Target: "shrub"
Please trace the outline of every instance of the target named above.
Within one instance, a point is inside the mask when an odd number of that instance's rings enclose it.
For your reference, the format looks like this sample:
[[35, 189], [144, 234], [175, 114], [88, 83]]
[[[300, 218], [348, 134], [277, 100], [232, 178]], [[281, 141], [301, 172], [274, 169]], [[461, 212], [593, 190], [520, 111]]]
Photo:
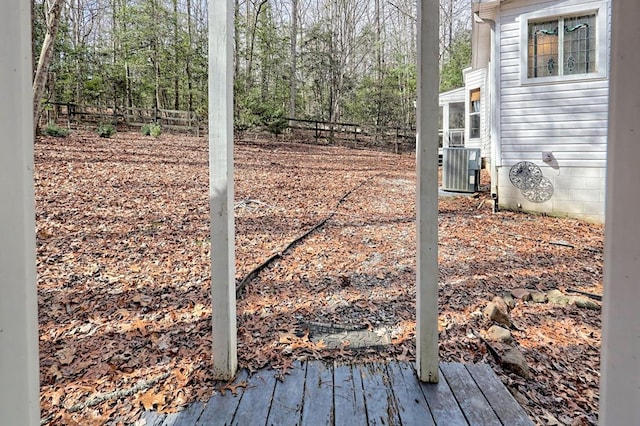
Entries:
[[276, 135], [276, 136], [282, 133], [288, 126], [288, 121], [285, 117], [283, 112], [279, 111], [276, 111], [275, 114], [265, 120], [267, 128], [270, 132]]
[[156, 138], [160, 136], [162, 132], [161, 126], [158, 124], [144, 124], [142, 128], [142, 134], [146, 136], [151, 136], [156, 137]]
[[259, 124], [265, 128], [271, 133], [277, 136], [283, 132], [288, 126], [288, 121], [284, 112], [283, 109], [265, 104], [259, 106], [254, 109], [254, 113]]
[[58, 137], [65, 137], [69, 135], [69, 130], [51, 123], [48, 123], [44, 130], [44, 133], [49, 136]]
[[106, 138], [110, 138], [114, 133], [115, 135], [116, 131], [115, 127], [111, 124], [106, 123], [108, 124], [100, 124], [97, 130], [98, 135], [101, 137]]
[[161, 127], [159, 124], [152, 124], [150, 127], [150, 134], [151, 136], [156, 138], [160, 136], [162, 132]]

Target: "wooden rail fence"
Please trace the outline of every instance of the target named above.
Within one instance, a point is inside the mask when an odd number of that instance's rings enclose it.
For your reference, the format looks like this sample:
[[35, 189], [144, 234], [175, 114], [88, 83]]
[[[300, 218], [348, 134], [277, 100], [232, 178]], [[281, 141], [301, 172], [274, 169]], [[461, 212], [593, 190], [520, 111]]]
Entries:
[[[51, 102], [46, 105], [44, 109], [48, 123], [66, 119], [68, 125], [84, 123], [96, 124], [109, 123], [116, 125], [125, 125], [129, 127], [140, 127], [154, 123], [159, 124], [165, 130], [190, 133], [199, 136], [207, 133], [207, 124], [206, 117], [202, 119], [193, 111], [187, 111], [147, 108], [93, 106]], [[287, 118], [288, 126], [291, 131], [297, 131], [312, 136], [316, 143], [343, 144], [356, 148], [373, 148], [391, 150], [396, 153], [411, 151], [415, 150], [416, 130], [411, 128], [369, 125], [306, 119]]]
[[314, 138], [318, 144], [323, 140], [329, 143], [340, 141], [345, 142], [353, 147], [382, 147], [391, 145], [395, 154], [404, 151], [415, 150], [416, 130], [409, 128], [356, 124], [352, 123], [330, 122], [318, 120], [288, 118], [289, 128], [292, 129], [312, 132]]
[[52, 122], [66, 118], [68, 125], [82, 123], [110, 123], [114, 125], [124, 125], [132, 127], [140, 127], [153, 123], [158, 124], [164, 129], [192, 133], [199, 137], [202, 132], [202, 127], [207, 124], [201, 121], [196, 113], [192, 111], [187, 111], [147, 108], [139, 108], [131, 107], [119, 108], [96, 106], [79, 105], [71, 103], [48, 103], [45, 107], [48, 122]]

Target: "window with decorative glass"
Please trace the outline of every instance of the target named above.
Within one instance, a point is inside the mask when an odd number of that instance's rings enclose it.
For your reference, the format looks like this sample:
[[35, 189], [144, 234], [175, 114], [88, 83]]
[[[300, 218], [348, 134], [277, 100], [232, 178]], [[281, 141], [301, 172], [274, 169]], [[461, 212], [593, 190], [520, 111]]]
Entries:
[[594, 73], [598, 72], [596, 65], [597, 50], [596, 27], [596, 13], [586, 15], [556, 18], [551, 20], [529, 21], [528, 26], [528, 57], [527, 62], [528, 68], [527, 77], [531, 78], [574, 75]]

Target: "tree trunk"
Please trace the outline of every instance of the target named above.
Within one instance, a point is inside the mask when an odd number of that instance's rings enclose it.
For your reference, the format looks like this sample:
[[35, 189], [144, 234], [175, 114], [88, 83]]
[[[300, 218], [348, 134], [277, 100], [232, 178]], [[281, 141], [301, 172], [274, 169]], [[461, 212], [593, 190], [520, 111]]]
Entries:
[[192, 21], [191, 0], [187, 0], [186, 6], [187, 8], [187, 27], [188, 35], [187, 52], [185, 64], [185, 69], [187, 81], [188, 110], [193, 112], [193, 84], [192, 79], [191, 64], [193, 52], [192, 53], [193, 38]]
[[133, 108], [133, 98], [132, 85], [131, 80], [132, 78], [128, 61], [126, 61], [124, 65], [125, 67], [125, 86], [127, 103], [127, 107], [129, 108]]
[[[114, 34], [112, 45], [112, 60], [113, 70], [117, 69], [116, 65], [117, 65], [119, 53], [120, 43], [117, 36], [115, 36], [118, 23], [116, 9], [116, 4], [114, 0], [112, 3], [112, 26]], [[117, 123], [117, 111], [119, 107], [118, 96], [118, 89], [115, 76], [114, 74], [112, 77], [112, 96], [114, 120], [114, 125], [118, 124]]]
[[180, 110], [180, 99], [179, 80], [180, 72], [178, 71], [180, 63], [179, 45], [178, 32], [178, 4], [177, 0], [173, 0], [173, 19], [174, 41], [174, 106], [174, 110]]
[[296, 72], [297, 50], [297, 26], [298, 4], [298, 0], [292, 0], [291, 35], [291, 49], [290, 56], [291, 54], [290, 77], [289, 110], [289, 118], [295, 118], [296, 114]]
[[253, 21], [253, 26], [250, 37], [250, 42], [248, 55], [247, 74], [248, 81], [251, 81], [251, 77], [253, 64], [254, 48], [256, 34], [259, 16], [261, 12], [262, 8], [267, 2], [269, 0], [262, 0], [256, 9], [255, 18]]
[[47, 32], [45, 36], [41, 51], [33, 83], [33, 109], [34, 131], [37, 132], [39, 120], [42, 109], [42, 100], [47, 79], [48, 69], [53, 56], [54, 46], [61, 14], [62, 6], [65, 0], [50, 0], [46, 3], [48, 7], [46, 15], [47, 25]]
[[[32, 73], [34, 73], [36, 69], [36, 64], [35, 60], [36, 56], [36, 51], [35, 44], [32, 40], [31, 47], [32, 45]], [[35, 0], [31, 0], [31, 8], [32, 28], [31, 30], [33, 34], [33, 23], [35, 20]], [[33, 40], [33, 35], [32, 38]]]
[[[130, 65], [130, 53], [121, 46], [122, 50], [121, 54], [124, 60], [125, 96], [126, 97], [125, 102], [125, 114], [133, 114], [133, 110], [128, 110], [134, 107], [133, 93], [133, 77]], [[125, 35], [128, 33], [129, 17], [129, 13], [127, 9], [127, 0], [119, 2], [118, 6], [120, 7], [120, 14], [122, 17], [120, 21], [120, 28], [117, 32]], [[114, 14], [116, 14], [116, 3], [114, 0]], [[115, 27], [113, 31], [116, 31]]]
[[381, 123], [383, 92], [383, 59], [382, 44], [381, 9], [380, 0], [375, 0], [375, 21], [376, 29], [375, 33], [376, 65], [376, 86], [377, 94], [375, 125], [376, 123], [375, 141], [378, 141], [379, 133], [377, 130]]
[[152, 8], [151, 13], [152, 15], [154, 35], [152, 36], [151, 45], [152, 56], [151, 61], [153, 65], [154, 69], [154, 122], [158, 123], [159, 115], [159, 110], [161, 106], [160, 70], [160, 43], [158, 33], [158, 22], [159, 17], [157, 0], [152, 0], [151, 5]]

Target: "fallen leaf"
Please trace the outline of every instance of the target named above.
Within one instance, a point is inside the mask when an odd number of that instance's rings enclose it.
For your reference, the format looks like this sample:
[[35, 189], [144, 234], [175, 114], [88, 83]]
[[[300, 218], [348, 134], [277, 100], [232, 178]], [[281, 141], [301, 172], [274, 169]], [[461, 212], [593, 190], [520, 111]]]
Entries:
[[56, 352], [56, 356], [60, 362], [61, 365], [68, 365], [72, 363], [75, 358], [75, 354], [76, 350], [74, 347], [68, 346]]
[[221, 387], [219, 387], [219, 392], [224, 395], [227, 390], [229, 390], [233, 395], [237, 395], [238, 391], [238, 388], [246, 388], [247, 386], [247, 382], [245, 381], [240, 381], [242, 382], [234, 383], [227, 383]]
[[163, 409], [166, 402], [166, 398], [165, 394], [161, 393], [157, 393], [153, 390], [149, 390], [137, 398], [138, 402], [143, 406], [145, 410], [157, 410], [159, 411]]

